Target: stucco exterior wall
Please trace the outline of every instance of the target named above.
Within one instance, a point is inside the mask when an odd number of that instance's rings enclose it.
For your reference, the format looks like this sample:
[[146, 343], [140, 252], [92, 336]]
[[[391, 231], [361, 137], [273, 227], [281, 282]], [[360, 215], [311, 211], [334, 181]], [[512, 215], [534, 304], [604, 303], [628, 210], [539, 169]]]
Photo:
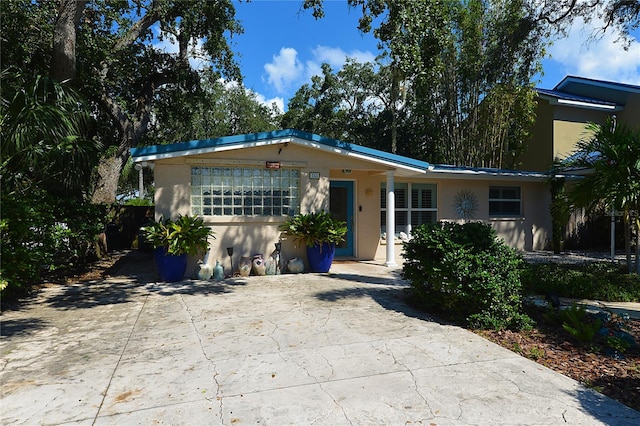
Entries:
[[560, 159], [572, 154], [575, 152], [575, 146], [578, 141], [589, 138], [592, 134], [588, 132], [585, 128], [589, 122], [594, 122], [600, 124], [604, 123], [609, 114], [603, 112], [579, 108], [563, 107], [557, 106], [554, 111], [554, 122], [553, 126], [554, 140], [553, 159]]
[[[281, 144], [238, 149], [209, 154], [195, 155], [155, 161], [156, 199], [156, 220], [161, 216], [175, 218], [179, 215], [191, 214], [191, 166], [243, 166], [264, 167], [266, 161], [279, 161], [282, 167], [291, 167], [300, 170], [300, 213], [329, 210], [329, 197], [331, 181], [353, 181], [353, 208], [354, 256], [360, 260], [378, 259], [387, 247], [380, 241], [380, 186], [386, 182], [386, 166], [352, 157], [294, 144]], [[459, 221], [454, 204], [455, 195], [462, 190], [470, 191], [476, 196], [477, 206], [474, 218], [491, 224], [509, 245], [525, 250], [543, 249], [550, 238], [550, 220], [547, 209], [549, 197], [545, 182], [515, 182], [503, 179], [472, 180], [424, 174], [424, 178], [407, 178], [398, 173], [395, 179], [397, 183], [410, 182], [436, 184], [437, 188], [438, 219]], [[204, 216], [205, 223], [215, 231], [215, 239], [211, 239], [209, 253], [191, 261], [188, 276], [196, 276], [198, 259], [213, 266], [218, 259], [230, 273], [230, 263], [226, 248], [233, 247], [233, 260], [235, 267], [241, 257], [250, 257], [256, 254], [271, 255], [275, 249], [274, 243], [282, 241], [283, 264], [291, 257], [299, 257], [306, 261], [306, 248], [297, 246], [293, 240], [280, 232], [279, 227], [287, 218], [283, 216]], [[488, 194], [490, 185], [521, 186], [523, 217], [504, 219], [489, 218]]]
[[[352, 180], [354, 184], [354, 235], [355, 255], [361, 259], [374, 259], [379, 237], [380, 182], [385, 172], [372, 170], [368, 162], [314, 149], [291, 144], [281, 144], [202, 155], [155, 161], [155, 190], [156, 218], [190, 214], [191, 166], [253, 166], [264, 165], [266, 161], [280, 161], [283, 167], [294, 167], [300, 170], [300, 213], [307, 213], [316, 211], [329, 210], [329, 194], [330, 180]], [[210, 241], [210, 253], [205, 257], [208, 264], [213, 265], [219, 259], [229, 273], [230, 264], [226, 248], [234, 247], [234, 269], [241, 257], [257, 254], [270, 255], [275, 249], [274, 243], [282, 241], [283, 262], [294, 256], [306, 259], [306, 248], [295, 244], [293, 240], [280, 232], [279, 227], [287, 218], [272, 216], [257, 217], [237, 216], [204, 216], [205, 223], [214, 230], [216, 238]], [[197, 271], [197, 260], [206, 260], [203, 255], [201, 259], [192, 259], [187, 273], [193, 277]], [[318, 178], [310, 179], [310, 173], [318, 174]]]
[[[461, 191], [470, 191], [476, 198], [476, 210], [471, 220], [481, 221], [490, 225], [497, 231], [498, 237], [502, 239], [510, 246], [524, 251], [542, 250], [548, 247], [551, 239], [551, 220], [548, 208], [551, 198], [548, 186], [543, 182], [525, 182], [451, 179], [443, 179], [434, 181], [418, 181], [422, 183], [436, 183], [438, 194], [438, 221], [465, 222], [459, 218], [455, 208], [455, 196]], [[521, 186], [522, 217], [510, 218], [496, 218], [489, 215], [489, 186]], [[383, 259], [385, 255], [385, 245], [381, 244], [376, 253], [376, 259]], [[396, 251], [400, 251], [402, 247], [400, 242], [396, 240]]]
[[523, 153], [518, 157], [520, 164], [518, 168], [524, 170], [542, 171], [547, 170], [551, 163], [553, 156], [553, 109], [549, 102], [539, 98], [536, 110], [536, 120], [532, 129], [531, 138], [524, 143], [526, 147]]
[[632, 96], [629, 96], [627, 102], [624, 107], [624, 110], [616, 113], [617, 118], [621, 122], [626, 122], [631, 128], [635, 128], [637, 129], [640, 125], [640, 94], [636, 94]]

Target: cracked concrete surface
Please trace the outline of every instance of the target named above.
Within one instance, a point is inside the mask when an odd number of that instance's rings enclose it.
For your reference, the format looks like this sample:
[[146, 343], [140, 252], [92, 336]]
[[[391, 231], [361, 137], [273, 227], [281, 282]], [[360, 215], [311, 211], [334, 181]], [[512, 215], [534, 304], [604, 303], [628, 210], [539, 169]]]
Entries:
[[150, 258], [132, 251], [118, 277], [72, 286], [47, 288], [19, 309], [2, 314], [0, 424], [120, 425], [125, 424], [248, 425], [361, 425], [582, 424], [640, 424], [640, 414], [563, 376], [519, 356], [461, 328], [438, 322], [408, 307], [401, 299], [406, 287], [393, 270], [371, 263], [336, 263], [329, 274], [282, 275], [211, 282], [191, 281], [169, 284], [155, 282]]

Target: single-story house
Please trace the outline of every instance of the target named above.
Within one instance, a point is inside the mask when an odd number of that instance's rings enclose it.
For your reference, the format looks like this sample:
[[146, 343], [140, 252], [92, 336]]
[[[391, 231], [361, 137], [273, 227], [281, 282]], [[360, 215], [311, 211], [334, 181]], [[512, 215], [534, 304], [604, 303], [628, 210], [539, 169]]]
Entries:
[[227, 247], [234, 247], [234, 264], [240, 256], [250, 256], [257, 253], [272, 254], [275, 242], [282, 241], [282, 258], [303, 257], [303, 248], [294, 246], [278, 229], [289, 215], [325, 210], [345, 220], [349, 229], [345, 242], [338, 247], [336, 257], [364, 260], [377, 260], [389, 266], [397, 265], [402, 240], [410, 237], [412, 226], [443, 220], [456, 221], [481, 221], [491, 224], [509, 245], [522, 250], [538, 250], [546, 248], [551, 238], [550, 193], [546, 173], [437, 165], [293, 129], [232, 136], [131, 149], [134, 162], [152, 162], [154, 166], [156, 220], [161, 216], [175, 218], [179, 215], [199, 215], [214, 229], [216, 239], [211, 241], [208, 262], [213, 265], [218, 259], [228, 268]]

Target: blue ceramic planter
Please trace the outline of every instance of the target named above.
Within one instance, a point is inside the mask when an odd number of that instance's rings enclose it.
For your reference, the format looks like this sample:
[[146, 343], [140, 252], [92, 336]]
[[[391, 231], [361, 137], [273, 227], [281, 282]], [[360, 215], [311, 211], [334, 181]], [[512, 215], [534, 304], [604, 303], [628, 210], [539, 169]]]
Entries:
[[170, 282], [174, 282], [181, 281], [184, 277], [186, 270], [188, 258], [187, 254], [181, 255], [176, 255], [166, 254], [166, 247], [157, 247], [154, 251], [154, 258], [158, 273], [161, 281]]
[[335, 254], [335, 244], [323, 243], [323, 246], [315, 245], [307, 248], [307, 255], [311, 271], [325, 273], [329, 271]]

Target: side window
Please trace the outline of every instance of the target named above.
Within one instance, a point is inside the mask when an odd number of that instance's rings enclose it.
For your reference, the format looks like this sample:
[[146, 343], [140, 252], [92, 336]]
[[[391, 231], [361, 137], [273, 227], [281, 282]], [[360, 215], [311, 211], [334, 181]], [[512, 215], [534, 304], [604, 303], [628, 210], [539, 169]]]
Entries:
[[[395, 237], [400, 237], [402, 233], [410, 237], [412, 228], [425, 223], [433, 223], [437, 221], [437, 186], [433, 184], [403, 183], [396, 183], [394, 187], [395, 201], [395, 226], [394, 233]], [[386, 237], [386, 183], [382, 183], [380, 188], [381, 194], [381, 209], [380, 216], [381, 236]]]
[[489, 216], [494, 217], [522, 217], [522, 211], [521, 188], [513, 186], [491, 186], [489, 189]]

